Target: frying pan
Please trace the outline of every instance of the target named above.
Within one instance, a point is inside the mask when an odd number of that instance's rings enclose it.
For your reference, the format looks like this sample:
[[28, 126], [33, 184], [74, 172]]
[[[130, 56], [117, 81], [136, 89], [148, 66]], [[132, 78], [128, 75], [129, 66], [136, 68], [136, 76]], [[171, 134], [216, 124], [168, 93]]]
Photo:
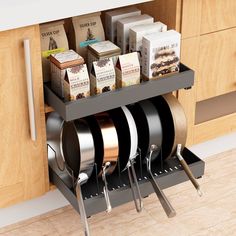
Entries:
[[148, 100], [144, 100], [142, 101], [129, 106], [129, 108], [134, 118], [137, 127], [138, 135], [138, 145], [141, 150], [142, 159], [145, 160], [146, 157], [149, 151], [152, 144], [154, 144], [158, 147], [153, 153], [152, 157], [152, 161], [156, 160], [159, 154], [161, 145], [162, 145], [162, 127], [160, 118], [158, 112], [156, 108], [152, 103], [152, 102]]
[[[121, 171], [128, 170], [128, 175], [130, 183], [132, 193], [135, 205], [137, 212], [141, 212], [143, 205], [142, 199], [137, 179], [136, 174], [134, 167], [134, 162], [137, 155], [138, 143], [138, 135], [136, 125], [133, 117], [131, 113], [126, 106], [122, 106], [122, 107], [114, 109], [109, 111], [109, 113], [113, 121], [116, 128], [119, 142], [119, 166]], [[139, 198], [139, 202], [135, 199]]]
[[90, 235], [89, 230], [86, 213], [83, 201], [81, 186], [82, 185], [87, 182], [88, 179], [91, 175], [93, 171], [94, 165], [95, 149], [93, 137], [90, 129], [87, 122], [83, 119], [79, 119], [72, 122], [64, 122], [63, 127], [61, 138], [63, 154], [66, 164], [72, 171], [74, 176], [76, 180], [75, 188], [80, 212], [81, 219], [84, 229], [85, 235]]
[[162, 152], [163, 158], [169, 159], [170, 157], [176, 153], [177, 145], [178, 144], [182, 144], [182, 147], [184, 147], [186, 142], [187, 134], [187, 122], [185, 114], [183, 108], [179, 102], [176, 97], [171, 94], [164, 94], [166, 95], [156, 97], [151, 100], [159, 112], [163, 129], [163, 139]]
[[[116, 129], [113, 122], [108, 113], [104, 112], [102, 113], [96, 114], [95, 117], [98, 123], [102, 137], [102, 144], [104, 152], [103, 155], [103, 167], [108, 161], [110, 165], [106, 172], [108, 173], [106, 174], [112, 174], [116, 167], [118, 159], [119, 148], [118, 143], [118, 138]], [[102, 170], [100, 170], [99, 175], [100, 177], [102, 174]]]
[[64, 158], [67, 164], [72, 171], [75, 178], [78, 178], [79, 174], [83, 172], [83, 173], [87, 174], [88, 178], [90, 177], [93, 171], [94, 165], [95, 149], [92, 134], [87, 122], [83, 119], [79, 119], [72, 122], [64, 122], [62, 134], [62, 147]]
[[186, 174], [190, 180], [200, 196], [203, 196], [199, 184], [195, 178], [191, 170], [181, 154], [181, 151], [184, 147], [186, 142], [187, 134], [187, 122], [185, 114], [183, 108], [177, 99], [171, 94], [167, 94], [160, 97], [154, 98], [153, 100], [158, 109], [161, 109], [163, 117], [161, 117], [163, 127], [165, 134], [163, 137], [164, 141], [163, 149], [164, 157], [169, 158], [176, 155], [180, 162]]
[[[102, 167], [99, 171], [99, 176], [102, 176], [102, 178], [104, 182], [104, 186], [103, 190], [107, 206], [107, 212], [110, 212], [112, 208], [111, 205], [109, 195], [108, 186], [106, 178], [106, 176], [112, 174], [114, 171], [117, 165], [119, 151], [118, 138], [117, 132], [114, 124], [112, 120], [107, 112], [103, 112], [95, 115], [96, 120], [100, 130], [99, 129], [100, 134], [95, 136], [93, 136], [99, 138], [98, 142], [101, 144], [103, 152], [101, 157], [103, 161], [102, 162]], [[99, 139], [100, 136], [103, 139]]]
[[156, 108], [153, 103], [149, 100], [145, 100], [129, 107], [133, 113], [137, 126], [138, 130], [139, 146], [141, 148], [142, 156], [146, 162], [149, 181], [150, 181], [155, 192], [160, 202], [168, 217], [172, 217], [176, 215], [175, 211], [168, 199], [162, 190], [159, 186], [152, 173], [151, 166], [152, 162], [158, 159], [162, 144], [162, 135], [163, 137], [161, 121], [159, 114]]

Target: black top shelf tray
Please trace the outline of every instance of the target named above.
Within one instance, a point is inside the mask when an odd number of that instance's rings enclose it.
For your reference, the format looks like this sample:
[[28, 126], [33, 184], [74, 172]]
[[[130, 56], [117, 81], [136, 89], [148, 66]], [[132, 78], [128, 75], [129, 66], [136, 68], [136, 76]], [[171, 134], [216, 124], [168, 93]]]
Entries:
[[184, 88], [190, 88], [194, 83], [194, 71], [185, 66], [186, 65], [180, 64], [180, 73], [171, 74], [165, 77], [159, 78], [157, 80], [153, 80], [136, 85], [131, 86], [113, 91], [90, 97], [70, 102], [65, 102], [60, 98], [50, 89], [50, 84], [45, 83], [44, 88], [45, 102], [52, 107], [58, 112], [65, 121], [69, 121], [84, 117], [104, 111], [146, 99], [167, 93]]

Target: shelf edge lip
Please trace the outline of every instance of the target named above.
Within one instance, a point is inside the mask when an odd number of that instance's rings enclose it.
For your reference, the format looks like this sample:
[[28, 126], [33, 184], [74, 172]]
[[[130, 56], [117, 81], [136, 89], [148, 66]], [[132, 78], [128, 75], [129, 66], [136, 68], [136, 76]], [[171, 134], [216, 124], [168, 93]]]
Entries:
[[51, 90], [47, 84], [44, 84], [45, 99], [46, 103], [54, 108], [54, 110], [58, 112], [65, 121], [69, 121], [77, 119], [108, 110], [133, 103], [153, 97], [172, 92], [181, 89], [192, 87], [194, 83], [194, 71], [190, 69], [185, 65], [181, 64], [183, 71], [160, 78], [142, 83], [140, 84], [131, 86], [106, 93], [71, 102], [64, 102]]

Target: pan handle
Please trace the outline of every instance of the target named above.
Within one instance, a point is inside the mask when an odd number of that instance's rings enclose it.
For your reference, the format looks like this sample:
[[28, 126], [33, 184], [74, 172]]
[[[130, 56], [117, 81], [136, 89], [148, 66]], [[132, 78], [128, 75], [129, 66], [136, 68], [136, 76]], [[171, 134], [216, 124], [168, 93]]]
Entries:
[[31, 137], [32, 141], [36, 141], [37, 137], [36, 126], [35, 116], [34, 97], [33, 85], [32, 72], [31, 56], [30, 47], [30, 40], [25, 38], [23, 42], [24, 46], [25, 65], [26, 75], [27, 88], [28, 100], [28, 109], [29, 115], [30, 129]]
[[106, 203], [107, 207], [107, 210], [106, 210], [108, 213], [111, 212], [112, 208], [110, 201], [108, 186], [106, 178], [107, 171], [111, 165], [111, 163], [110, 162], [106, 162], [104, 166], [103, 165], [102, 174], [102, 178], [104, 182], [104, 185], [103, 190]]
[[137, 212], [141, 212], [143, 208], [143, 203], [141, 195], [140, 190], [137, 179], [136, 173], [134, 167], [134, 162], [132, 158], [131, 161], [130, 159], [127, 165], [128, 173], [128, 175], [129, 179], [132, 193], [134, 202], [135, 204], [136, 210]]
[[80, 173], [79, 176], [78, 180], [76, 184], [76, 191], [77, 199], [79, 207], [80, 214], [81, 220], [82, 226], [83, 224], [84, 232], [85, 236], [90, 236], [90, 232], [88, 223], [87, 218], [86, 212], [85, 210], [84, 203], [82, 195], [81, 186], [82, 185], [87, 182], [88, 178], [88, 175], [84, 173]]
[[155, 149], [151, 147], [155, 147], [154, 146], [157, 148], [157, 146], [156, 145], [151, 145], [149, 156], [150, 157], [146, 157], [147, 165], [147, 169], [149, 177], [149, 179], [157, 196], [158, 197], [161, 204], [166, 213], [169, 218], [173, 217], [176, 215], [176, 211], [174, 209], [166, 196], [159, 186], [154, 177], [151, 170], [151, 165], [152, 155], [155, 150]]
[[181, 154], [181, 151], [182, 145], [180, 144], [177, 145], [177, 150], [176, 154], [186, 174], [194, 186], [197, 191], [198, 194], [201, 198], [202, 194], [199, 183], [198, 183], [193, 174], [191, 170], [185, 160]]

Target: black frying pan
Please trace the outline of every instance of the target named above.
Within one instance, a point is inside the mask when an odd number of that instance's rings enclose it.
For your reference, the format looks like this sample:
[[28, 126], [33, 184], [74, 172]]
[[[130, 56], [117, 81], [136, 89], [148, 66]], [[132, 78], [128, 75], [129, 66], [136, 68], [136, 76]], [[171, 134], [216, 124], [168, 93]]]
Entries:
[[149, 151], [152, 144], [154, 144], [159, 148], [153, 153], [152, 157], [152, 161], [156, 160], [159, 155], [161, 144], [162, 146], [162, 127], [160, 118], [158, 112], [156, 108], [152, 103], [151, 101], [147, 100], [143, 100], [143, 101], [133, 104], [135, 105], [130, 105], [129, 108], [135, 120], [137, 128], [138, 134], [138, 146], [141, 150], [142, 159], [145, 160], [146, 157]]
[[120, 169], [120, 171], [124, 170], [128, 162], [130, 153], [130, 146], [131, 140], [129, 128], [128, 123], [126, 119], [126, 117], [122, 109], [121, 108], [117, 108], [112, 110], [111, 111], [110, 109], [109, 114], [113, 121], [117, 131], [119, 147], [119, 166], [118, 165], [117, 168], [118, 171], [118, 166]]

